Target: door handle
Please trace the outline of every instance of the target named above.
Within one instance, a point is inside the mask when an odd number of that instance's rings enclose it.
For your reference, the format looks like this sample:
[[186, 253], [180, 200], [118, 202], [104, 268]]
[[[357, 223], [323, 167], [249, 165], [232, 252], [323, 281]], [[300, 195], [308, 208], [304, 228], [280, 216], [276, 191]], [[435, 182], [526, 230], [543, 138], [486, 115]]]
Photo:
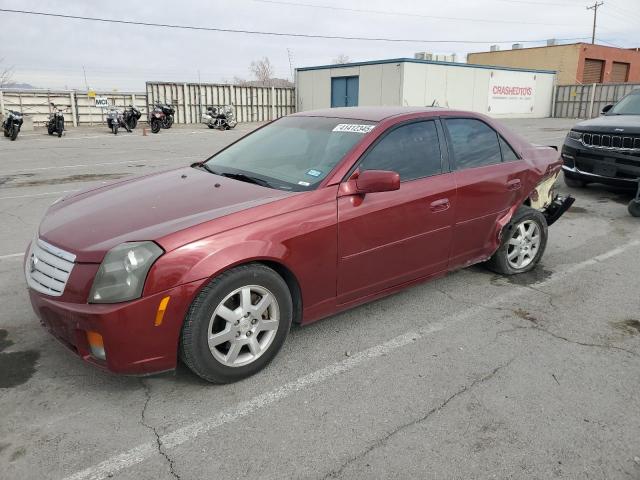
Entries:
[[512, 190], [511, 191], [520, 189], [521, 187], [521, 183], [520, 179], [514, 179], [507, 182], [507, 186], [508, 190]]
[[450, 203], [448, 198], [443, 198], [445, 199], [434, 200], [436, 201], [431, 202], [430, 207], [431, 211], [435, 212], [439, 212], [448, 210], [450, 207]]

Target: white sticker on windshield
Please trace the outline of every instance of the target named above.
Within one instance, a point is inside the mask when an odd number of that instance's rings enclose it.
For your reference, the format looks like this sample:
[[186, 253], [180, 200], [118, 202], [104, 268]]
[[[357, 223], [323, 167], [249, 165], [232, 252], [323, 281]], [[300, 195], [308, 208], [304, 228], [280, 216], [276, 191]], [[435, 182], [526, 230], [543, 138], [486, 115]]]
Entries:
[[303, 181], [299, 181], [298, 184], [299, 185], [307, 187], [311, 185], [309, 184], [311, 183]]
[[376, 126], [371, 125], [347, 124], [339, 124], [334, 127], [333, 132], [339, 132], [360, 133], [368, 133]]

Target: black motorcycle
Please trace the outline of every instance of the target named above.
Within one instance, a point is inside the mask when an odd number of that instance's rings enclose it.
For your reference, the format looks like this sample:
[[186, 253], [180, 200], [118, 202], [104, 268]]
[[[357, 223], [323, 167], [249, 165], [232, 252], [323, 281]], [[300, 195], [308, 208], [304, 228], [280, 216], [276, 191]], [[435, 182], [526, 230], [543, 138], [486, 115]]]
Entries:
[[132, 130], [125, 121], [124, 114], [113, 106], [108, 112], [106, 117], [107, 121], [107, 125], [110, 130], [117, 136], [119, 126], [122, 126], [130, 133]]
[[134, 106], [130, 105], [124, 112], [124, 121], [127, 126], [132, 130], [136, 128], [138, 121], [141, 117], [142, 114], [140, 110], [136, 109]]
[[62, 136], [65, 126], [63, 111], [67, 109], [65, 108], [56, 107], [52, 102], [50, 104], [54, 111], [50, 114], [47, 126], [48, 134], [52, 136], [55, 132], [59, 138]]
[[161, 105], [159, 104], [155, 106], [161, 108], [164, 114], [164, 117], [161, 124], [162, 128], [167, 129], [171, 128], [174, 122], [174, 118], [175, 110], [171, 105], [167, 104], [163, 104]]
[[15, 141], [17, 137], [21, 127], [23, 123], [23, 116], [21, 112], [14, 111], [8, 110], [9, 113], [3, 122], [2, 125], [5, 137], [10, 137], [11, 141]]

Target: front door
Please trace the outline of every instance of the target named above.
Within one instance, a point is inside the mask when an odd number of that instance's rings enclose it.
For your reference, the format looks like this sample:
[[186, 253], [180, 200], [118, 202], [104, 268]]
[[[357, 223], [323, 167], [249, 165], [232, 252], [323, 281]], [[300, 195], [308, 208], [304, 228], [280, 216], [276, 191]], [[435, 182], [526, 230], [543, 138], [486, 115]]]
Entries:
[[358, 105], [359, 87], [359, 76], [351, 76], [349, 77], [335, 77], [331, 79], [331, 107], [352, 107]]
[[389, 287], [446, 270], [456, 202], [456, 189], [453, 173], [444, 173], [437, 126], [434, 121], [421, 121], [401, 125], [393, 129], [374, 144], [363, 156], [357, 170], [388, 170], [398, 172], [401, 178], [401, 188], [396, 191], [347, 196], [338, 199], [338, 303], [341, 304], [379, 292]]

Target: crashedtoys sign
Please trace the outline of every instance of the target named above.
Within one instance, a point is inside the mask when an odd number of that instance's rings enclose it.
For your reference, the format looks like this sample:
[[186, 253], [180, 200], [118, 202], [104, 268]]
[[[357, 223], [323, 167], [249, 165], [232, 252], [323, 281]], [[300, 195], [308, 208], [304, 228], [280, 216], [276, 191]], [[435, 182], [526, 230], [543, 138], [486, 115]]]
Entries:
[[534, 109], [535, 95], [536, 75], [532, 73], [503, 71], [492, 71], [489, 81], [488, 102], [487, 112], [490, 114], [496, 114], [531, 113]]

